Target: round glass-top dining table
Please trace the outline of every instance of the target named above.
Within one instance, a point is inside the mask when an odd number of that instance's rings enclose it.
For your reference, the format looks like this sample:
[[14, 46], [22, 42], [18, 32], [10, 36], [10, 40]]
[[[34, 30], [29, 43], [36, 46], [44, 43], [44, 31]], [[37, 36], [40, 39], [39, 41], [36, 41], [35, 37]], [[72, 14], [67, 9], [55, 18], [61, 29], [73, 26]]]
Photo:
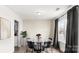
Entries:
[[30, 40], [32, 41], [28, 40], [34, 44], [32, 44], [33, 48], [32, 47], [33, 51], [39, 53], [45, 50], [45, 49], [48, 44], [48, 42], [50, 42], [49, 46], [52, 42], [47, 40], [48, 41], [38, 41], [34, 40], [36, 41]]
[[44, 42], [34, 42], [34, 51], [38, 52], [39, 53], [44, 50]]

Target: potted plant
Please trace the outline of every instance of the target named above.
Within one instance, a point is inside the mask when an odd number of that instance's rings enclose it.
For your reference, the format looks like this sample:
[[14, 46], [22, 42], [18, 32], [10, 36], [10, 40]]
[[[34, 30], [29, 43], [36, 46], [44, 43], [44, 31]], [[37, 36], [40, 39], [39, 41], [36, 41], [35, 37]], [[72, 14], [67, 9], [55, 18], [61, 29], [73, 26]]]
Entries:
[[23, 44], [22, 45], [23, 47], [26, 43], [27, 31], [22, 31], [21, 34], [23, 39], [21, 40]]
[[27, 36], [27, 31], [22, 31], [21, 34], [23, 38], [26, 38]]

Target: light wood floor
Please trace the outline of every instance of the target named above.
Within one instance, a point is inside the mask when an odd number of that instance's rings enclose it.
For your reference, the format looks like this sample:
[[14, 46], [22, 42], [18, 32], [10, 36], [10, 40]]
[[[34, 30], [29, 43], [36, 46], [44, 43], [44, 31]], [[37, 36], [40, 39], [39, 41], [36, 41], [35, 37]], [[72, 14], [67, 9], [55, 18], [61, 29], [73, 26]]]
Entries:
[[[31, 49], [25, 47], [21, 47], [19, 48], [15, 48], [15, 52], [13, 53], [31, 53]], [[49, 48], [47, 49], [48, 53], [61, 53], [59, 51], [53, 48]], [[40, 52], [43, 53], [47, 53], [44, 51]], [[32, 52], [35, 53], [37, 52]]]

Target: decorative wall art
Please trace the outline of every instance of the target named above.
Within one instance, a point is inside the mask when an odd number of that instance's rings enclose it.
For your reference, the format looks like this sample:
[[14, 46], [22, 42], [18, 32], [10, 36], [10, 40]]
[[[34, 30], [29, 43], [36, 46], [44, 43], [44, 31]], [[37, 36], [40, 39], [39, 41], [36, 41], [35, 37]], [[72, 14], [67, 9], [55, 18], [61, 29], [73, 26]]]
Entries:
[[11, 36], [11, 24], [10, 20], [8, 20], [4, 18], [0, 17], [0, 40], [7, 39], [9, 39]]

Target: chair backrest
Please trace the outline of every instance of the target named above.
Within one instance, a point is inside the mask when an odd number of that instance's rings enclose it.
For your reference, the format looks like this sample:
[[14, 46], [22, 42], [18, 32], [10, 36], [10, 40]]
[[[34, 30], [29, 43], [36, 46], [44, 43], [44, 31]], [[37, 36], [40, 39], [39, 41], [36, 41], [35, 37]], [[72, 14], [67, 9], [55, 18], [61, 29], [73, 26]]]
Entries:
[[35, 42], [34, 47], [36, 49], [41, 49], [41, 43], [37, 42]]
[[29, 48], [34, 48], [34, 42], [30, 41], [27, 41], [27, 43]]
[[44, 51], [44, 46], [42, 46], [42, 42], [35, 42], [36, 44], [34, 46], [34, 51], [41, 51], [39, 50]]
[[50, 47], [51, 43], [49, 40], [48, 42], [44, 42], [44, 44], [46, 48]]
[[48, 43], [47, 41], [48, 46], [49, 48], [51, 44], [50, 40]]

